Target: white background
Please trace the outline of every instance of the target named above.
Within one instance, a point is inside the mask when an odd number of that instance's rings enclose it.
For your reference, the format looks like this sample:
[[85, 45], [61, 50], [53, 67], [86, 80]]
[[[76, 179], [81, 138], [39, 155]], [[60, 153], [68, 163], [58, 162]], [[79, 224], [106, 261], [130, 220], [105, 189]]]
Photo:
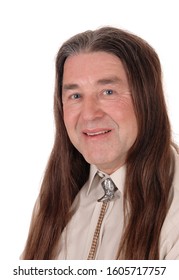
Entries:
[[94, 29], [106, 25], [111, 25], [128, 30], [146, 39], [156, 50], [160, 58], [163, 70], [165, 91], [174, 139], [179, 144], [179, 111], [178, 106], [179, 82], [178, 68], [179, 62], [179, 45], [178, 38], [179, 20], [177, 4], [178, 0], [108, 0], [89, 1], [81, 0], [15, 0], [0, 0], [0, 226], [0, 239], [1, 257], [11, 259], [18, 259], [23, 249], [27, 235], [31, 215], [34, 203], [39, 191], [40, 185], [49, 154], [52, 148], [54, 133], [53, 108], [54, 76], [55, 72], [54, 67], [56, 53], [63, 42], [71, 36], [87, 29]]

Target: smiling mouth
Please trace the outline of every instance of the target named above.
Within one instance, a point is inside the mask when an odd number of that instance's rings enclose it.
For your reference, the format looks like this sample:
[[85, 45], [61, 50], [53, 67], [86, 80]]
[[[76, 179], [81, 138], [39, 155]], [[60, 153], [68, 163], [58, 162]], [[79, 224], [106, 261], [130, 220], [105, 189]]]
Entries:
[[90, 136], [92, 137], [106, 134], [112, 131], [110, 130], [103, 130], [105, 131], [92, 132], [88, 132], [84, 133], [85, 135]]

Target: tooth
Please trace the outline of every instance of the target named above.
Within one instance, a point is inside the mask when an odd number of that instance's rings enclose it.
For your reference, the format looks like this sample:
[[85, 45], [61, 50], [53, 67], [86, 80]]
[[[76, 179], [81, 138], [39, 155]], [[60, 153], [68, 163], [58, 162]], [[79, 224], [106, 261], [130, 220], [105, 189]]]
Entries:
[[91, 133], [87, 133], [88, 136], [92, 136], [97, 135], [104, 134], [110, 131], [100, 131], [102, 132]]

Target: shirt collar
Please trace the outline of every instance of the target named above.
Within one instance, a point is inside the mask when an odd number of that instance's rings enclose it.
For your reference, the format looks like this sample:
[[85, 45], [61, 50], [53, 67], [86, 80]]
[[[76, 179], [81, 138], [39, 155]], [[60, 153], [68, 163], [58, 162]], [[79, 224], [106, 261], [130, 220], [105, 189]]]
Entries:
[[98, 170], [96, 166], [94, 165], [90, 165], [90, 173], [88, 183], [88, 187], [87, 194], [89, 194], [93, 184], [96, 174], [98, 177], [97, 172], [101, 172], [101, 173], [105, 174], [106, 178], [111, 178], [118, 189], [123, 195], [124, 191], [125, 178], [126, 172], [126, 166], [124, 165], [117, 170], [113, 173], [110, 176]]
[[97, 174], [98, 170], [95, 165], [90, 165], [90, 173], [88, 182], [88, 186], [87, 195], [88, 195], [91, 189], [92, 185], [93, 182], [95, 177]]

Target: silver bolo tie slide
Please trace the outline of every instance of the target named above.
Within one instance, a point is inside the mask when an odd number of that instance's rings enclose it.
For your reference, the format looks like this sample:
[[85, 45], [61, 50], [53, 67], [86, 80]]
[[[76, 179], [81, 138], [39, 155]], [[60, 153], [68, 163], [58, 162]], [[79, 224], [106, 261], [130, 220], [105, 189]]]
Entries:
[[114, 197], [114, 193], [116, 192], [117, 188], [113, 182], [110, 178], [107, 178], [103, 180], [102, 183], [101, 182], [104, 191], [104, 195], [99, 199], [98, 198], [98, 202], [104, 202], [111, 201]]

